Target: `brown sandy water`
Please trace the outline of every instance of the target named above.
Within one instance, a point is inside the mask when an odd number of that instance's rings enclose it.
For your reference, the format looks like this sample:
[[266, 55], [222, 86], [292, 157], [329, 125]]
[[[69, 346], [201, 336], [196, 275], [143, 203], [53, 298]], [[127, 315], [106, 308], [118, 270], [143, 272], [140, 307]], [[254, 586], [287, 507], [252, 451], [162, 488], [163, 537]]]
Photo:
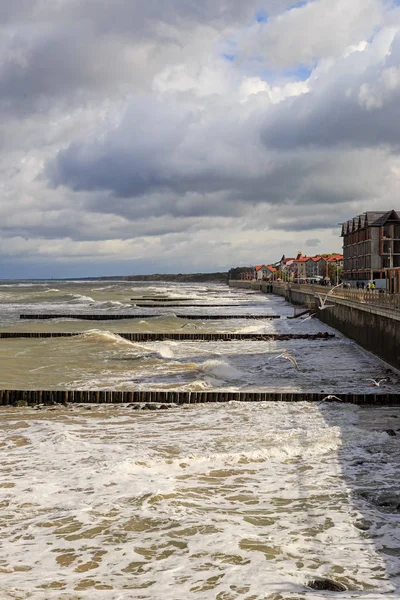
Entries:
[[[177, 407], [167, 411], [134, 411], [128, 406], [84, 406], [1, 409], [0, 446], [2, 452], [0, 490], [0, 584], [4, 598], [36, 599], [122, 598], [227, 600], [325, 598], [324, 593], [308, 590], [307, 583], [313, 575], [326, 576], [344, 583], [349, 590], [341, 598], [398, 598], [400, 568], [398, 523], [400, 499], [398, 441], [384, 430], [400, 428], [398, 409], [366, 409], [338, 404], [232, 404]], [[192, 322], [193, 331], [313, 332], [330, 330], [316, 321], [287, 321], [294, 309], [278, 298], [234, 292], [223, 286], [138, 286], [102, 282], [68, 283], [50, 282], [44, 286], [0, 288], [1, 328], [11, 331], [78, 331], [83, 334], [75, 338], [0, 340], [0, 387], [71, 389], [234, 389], [351, 390], [370, 391], [368, 377], [380, 377], [385, 367], [340, 335], [327, 341], [189, 343], [179, 342], [132, 344], [121, 339], [117, 331], [178, 331], [183, 324], [168, 308], [160, 320], [95, 323], [94, 331], [86, 321], [19, 322], [19, 312], [56, 311], [126, 311], [128, 299], [136, 295], [181, 295], [243, 304], [243, 312], [280, 313], [283, 318], [276, 321]], [[297, 358], [299, 371], [288, 361], [277, 358], [284, 349]], [[386, 389], [398, 390], [395, 375]]]

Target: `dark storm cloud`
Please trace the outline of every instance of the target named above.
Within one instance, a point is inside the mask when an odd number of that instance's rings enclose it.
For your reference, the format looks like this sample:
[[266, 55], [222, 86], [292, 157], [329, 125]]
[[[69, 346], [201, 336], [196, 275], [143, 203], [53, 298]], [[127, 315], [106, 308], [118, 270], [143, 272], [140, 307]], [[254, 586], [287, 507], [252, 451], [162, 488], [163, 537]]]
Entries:
[[[400, 35], [389, 42], [385, 53], [375, 55], [373, 43], [366, 53], [356, 52], [339, 60], [335, 71], [329, 69], [319, 72], [310, 81], [310, 92], [288, 98], [277, 104], [256, 102], [251, 110], [244, 111], [240, 104], [232, 103], [227, 110], [224, 102], [210, 96], [199, 99], [192, 95], [166, 94], [138, 99], [132, 102], [117, 127], [102, 130], [90, 141], [72, 144], [47, 165], [46, 172], [53, 186], [66, 186], [74, 191], [109, 192], [109, 197], [94, 198], [85, 205], [90, 209], [133, 217], [160, 216], [164, 214], [189, 216], [241, 214], [240, 205], [264, 203], [289, 203], [300, 205], [342, 204], [372, 197], [377, 191], [365, 157], [351, 151], [352, 147], [369, 149], [378, 146], [396, 146], [400, 137], [400, 74], [396, 66], [400, 57]], [[223, 194], [216, 205], [213, 201], [212, 194]]]
[[245, 3], [241, 0], [203, 0], [199, 2], [195, 0], [154, 0], [147, 2], [140, 0], [115, 0], [111, 3], [106, 0], [62, 0], [58, 3], [51, 0], [15, 0], [19, 10], [4, 9], [5, 14], [18, 16], [24, 13], [35, 21], [51, 18], [53, 22], [60, 22], [82, 20], [90, 21], [95, 29], [104, 33], [120, 33], [125, 32], [129, 36], [133, 33], [142, 36], [155, 33], [154, 29], [160, 23], [183, 26], [187, 24], [214, 24], [220, 27], [243, 21], [255, 19], [258, 8], [262, 5], [269, 15], [276, 15], [292, 4], [292, 0], [263, 0], [260, 4], [259, 0], [249, 0]]
[[275, 228], [283, 231], [296, 232], [333, 229], [338, 227], [338, 218], [334, 216], [328, 219], [325, 214], [318, 217], [307, 217], [305, 218], [297, 216], [294, 218], [280, 216], [276, 219]]
[[[64, 185], [74, 190], [93, 192], [84, 203], [88, 210], [115, 214], [130, 218], [142, 218], [165, 215], [182, 216], [240, 216], [252, 205], [263, 203], [275, 204], [320, 205], [339, 204], [372, 194], [373, 185], [361, 192], [355, 174], [363, 171], [363, 161], [357, 162], [343, 152], [329, 153], [329, 158], [319, 152], [305, 151], [299, 154], [293, 152], [266, 154], [264, 148], [255, 142], [249, 131], [250, 124], [244, 124], [242, 129], [236, 128], [237, 142], [223, 144], [215, 157], [211, 148], [206, 152], [196, 144], [196, 129], [192, 139], [190, 132], [197, 120], [193, 113], [186, 117], [183, 110], [170, 112], [165, 106], [145, 117], [140, 110], [133, 120], [123, 120], [121, 126], [97, 141], [87, 144], [76, 144], [58, 154], [57, 159], [48, 166], [47, 172], [54, 185]], [[213, 126], [202, 139], [206, 145], [213, 143]], [[244, 156], [254, 153], [254, 163], [247, 166]], [[335, 187], [329, 184], [336, 173], [337, 179]], [[155, 128], [155, 113], [159, 118]]]
[[[148, 3], [141, 0], [62, 0], [58, 2], [51, 0], [14, 0], [0, 5], [0, 106], [2, 110], [24, 116], [37, 111], [43, 112], [53, 109], [55, 99], [60, 105], [60, 109], [67, 110], [70, 105], [95, 101], [93, 94], [105, 92], [111, 97], [151, 88], [152, 79], [166, 62], [172, 64], [191, 55], [188, 46], [196, 36], [208, 43], [216, 43], [217, 37], [225, 28], [254, 20], [259, 3], [255, 0], [244, 2], [240, 0], [152, 0]], [[264, 3], [271, 15], [291, 4], [286, 0], [269, 0]], [[209, 31], [214, 31], [214, 37], [207, 37]]]
[[305, 245], [308, 247], [314, 248], [320, 245], [321, 245], [321, 240], [317, 238], [310, 238], [312, 239], [308, 239], [305, 241]]

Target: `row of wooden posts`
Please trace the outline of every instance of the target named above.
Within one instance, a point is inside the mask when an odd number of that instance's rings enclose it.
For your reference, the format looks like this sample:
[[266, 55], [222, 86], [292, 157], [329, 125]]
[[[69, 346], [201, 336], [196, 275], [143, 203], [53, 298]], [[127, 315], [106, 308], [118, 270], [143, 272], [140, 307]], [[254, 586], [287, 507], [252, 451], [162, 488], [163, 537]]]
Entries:
[[20, 319], [38, 320], [57, 319], [93, 320], [103, 321], [105, 320], [144, 319], [166, 317], [174, 317], [189, 320], [198, 320], [202, 321], [206, 320], [247, 319], [281, 319], [280, 315], [267, 315], [263, 314], [251, 315], [247, 314], [239, 315], [212, 315], [174, 314], [170, 313], [166, 314], [134, 314], [136, 313], [126, 314], [119, 313], [113, 314], [106, 313], [100, 314], [74, 313], [40, 313], [38, 314], [20, 314]]
[[[165, 390], [129, 390], [125, 391], [103, 390], [0, 390], [0, 406], [23, 406], [67, 404], [71, 403], [82, 404], [92, 403], [99, 404], [167, 404], [172, 405], [227, 402], [235, 401], [242, 402], [325, 402], [330, 401], [330, 397], [320, 393], [285, 393], [248, 391], [232, 392], [217, 391], [213, 392], [196, 392]], [[252, 340], [261, 341], [301, 339], [314, 340], [336, 337], [332, 333], [297, 334], [206, 333], [169, 332], [167, 333], [118, 333], [122, 338], [132, 341], [192, 340], [211, 341]], [[67, 314], [41, 313], [39, 314], [20, 314], [21, 319], [54, 319], [97, 320], [142, 319], [166, 316], [159, 314], [97, 314], [75, 313]], [[379, 393], [377, 394], [340, 394], [336, 396], [340, 401], [363, 405], [400, 405], [400, 394]], [[80, 335], [84, 332], [4, 332], [0, 332], [0, 338], [38, 338], [71, 337]], [[181, 314], [173, 316], [188, 320], [249, 319], [279, 319], [281, 315], [196, 315]]]
[[[229, 306], [226, 304], [197, 304], [199, 303], [171, 304], [166, 305], [159, 303], [151, 303], [137, 302], [133, 305], [139, 308], [171, 308], [178, 307], [182, 308], [193, 307], [201, 308], [206, 307], [210, 308], [213, 307], [222, 307], [226, 308]], [[245, 307], [249, 305], [243, 304], [232, 304], [228, 307]]]
[[[315, 340], [324, 340], [335, 337], [335, 335], [327, 332], [321, 332], [314, 334], [279, 334], [275, 333], [271, 334], [233, 333], [182, 333], [178, 332], [156, 333], [140, 333], [134, 332], [122, 333], [116, 332], [116, 335], [133, 342], [158, 341], [173, 340], [188, 341], [192, 340], [205, 341], [228, 341], [241, 340], [264, 341], [283, 341], [296, 339]], [[82, 335], [86, 332], [18, 332], [0, 332], [0, 339], [21, 338], [49, 338], [72, 337]]]
[[[151, 390], [143, 391], [84, 390], [0, 390], [0, 406], [23, 406], [68, 404], [72, 403], [81, 404], [150, 404], [154, 403], [179, 405], [186, 404], [237, 402], [310, 402], [316, 403], [332, 401], [330, 397], [320, 393], [284, 393], [262, 392], [226, 392], [222, 391], [208, 392], [168, 391]], [[336, 398], [346, 403], [369, 406], [394, 406], [400, 405], [400, 394], [382, 394], [338, 394]]]

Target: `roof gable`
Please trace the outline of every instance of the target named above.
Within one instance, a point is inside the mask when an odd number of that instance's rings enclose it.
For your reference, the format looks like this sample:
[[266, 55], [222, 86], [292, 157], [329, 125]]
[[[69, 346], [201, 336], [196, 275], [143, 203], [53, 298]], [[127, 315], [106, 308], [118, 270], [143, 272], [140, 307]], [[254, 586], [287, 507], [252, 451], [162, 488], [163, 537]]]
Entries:
[[388, 221], [395, 221], [400, 222], [400, 218], [396, 211], [392, 210], [390, 210], [377, 219], [372, 225], [375, 226], [382, 226]]

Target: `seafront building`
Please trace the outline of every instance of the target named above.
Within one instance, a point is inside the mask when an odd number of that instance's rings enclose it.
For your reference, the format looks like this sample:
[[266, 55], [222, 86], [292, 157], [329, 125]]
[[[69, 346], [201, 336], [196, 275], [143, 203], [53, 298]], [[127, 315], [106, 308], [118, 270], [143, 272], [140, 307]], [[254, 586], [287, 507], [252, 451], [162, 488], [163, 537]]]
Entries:
[[254, 270], [253, 279], [260, 280], [264, 280], [272, 278], [272, 276], [276, 273], [277, 269], [271, 265], [257, 265]]
[[293, 280], [300, 279], [334, 279], [343, 265], [343, 255], [339, 254], [329, 254], [312, 256], [303, 256], [300, 251], [295, 258], [290, 258], [282, 257], [279, 264], [279, 269], [283, 274], [285, 279]]
[[255, 266], [252, 275], [245, 273], [241, 274], [241, 279], [251, 279], [259, 281], [268, 280], [283, 279], [287, 281], [321, 279], [335, 279], [343, 265], [343, 255], [339, 254], [328, 254], [313, 256], [304, 256], [299, 251], [296, 257], [288, 257], [282, 256], [281, 260], [274, 264], [262, 265]]
[[342, 228], [344, 262], [342, 278], [353, 285], [364, 282], [375, 281], [377, 287], [386, 289], [391, 292], [399, 293], [400, 286], [400, 211], [391, 210], [387, 211], [368, 211], [343, 223]]

